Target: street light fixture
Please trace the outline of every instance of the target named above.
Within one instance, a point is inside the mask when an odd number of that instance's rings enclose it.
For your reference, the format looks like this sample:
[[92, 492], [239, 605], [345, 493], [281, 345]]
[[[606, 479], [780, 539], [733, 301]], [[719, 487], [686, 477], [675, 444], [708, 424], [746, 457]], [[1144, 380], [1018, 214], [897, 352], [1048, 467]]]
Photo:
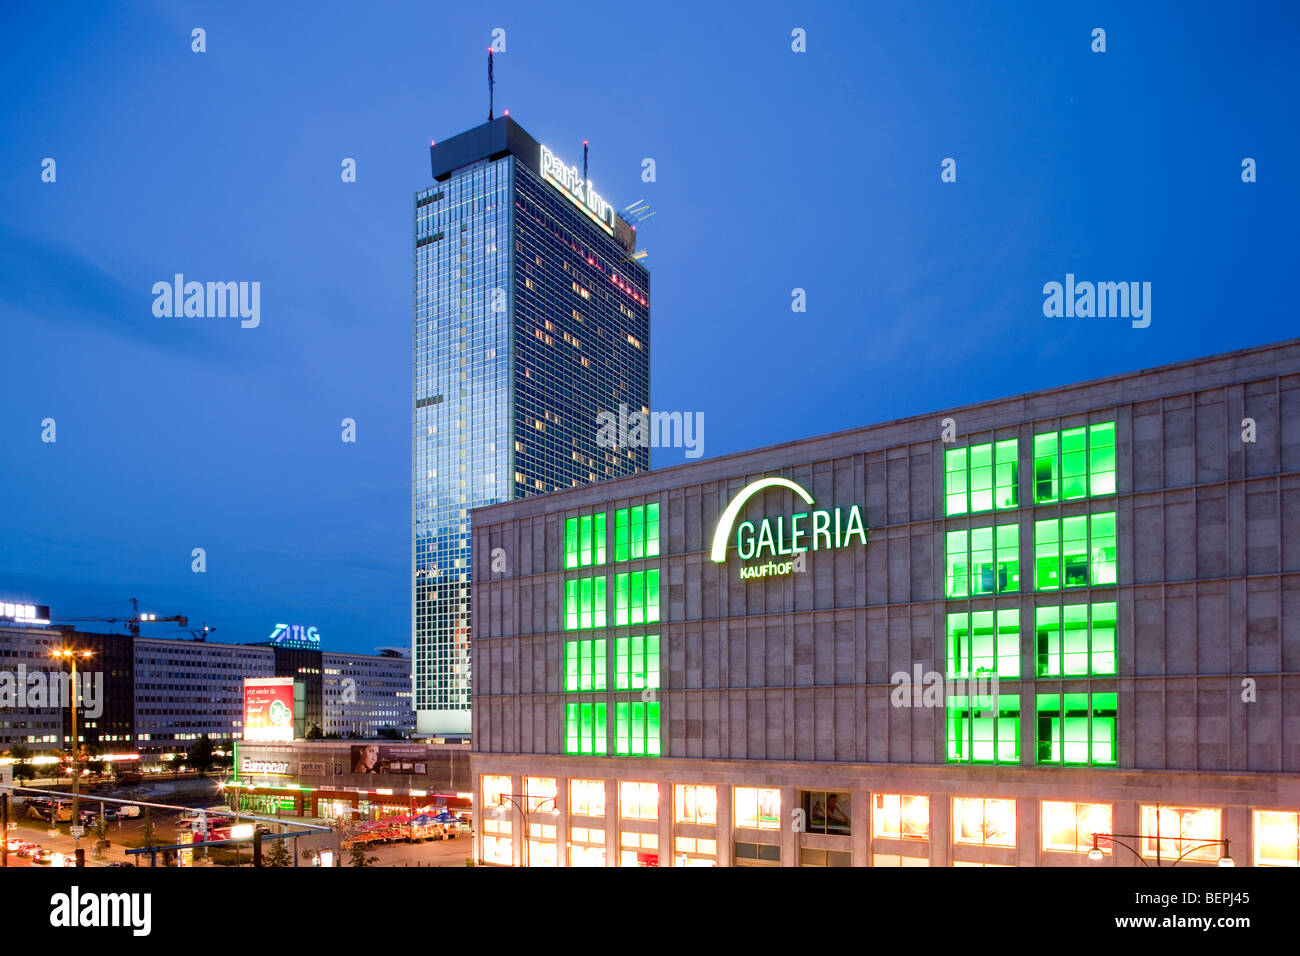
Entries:
[[[522, 867], [529, 868], [530, 814], [543, 813], [553, 817], [558, 817], [560, 813], [554, 797], [543, 797], [523, 795], [501, 794], [497, 809], [503, 808], [508, 800], [523, 816], [523, 830], [521, 852]], [[537, 801], [537, 805], [530, 811], [520, 804], [520, 799], [526, 802], [530, 800]], [[549, 802], [553, 808], [543, 812], [542, 807]]]
[[[80, 689], [77, 677], [77, 658], [89, 659], [94, 653], [89, 650], [78, 651], [69, 647], [51, 652], [51, 656], [61, 660], [69, 660], [71, 667], [71, 687], [70, 702], [72, 730], [73, 773], [72, 796], [72, 826], [80, 826], [79, 805], [80, 773], [80, 743], [77, 725], [77, 714], [76, 707]], [[78, 865], [81, 865], [79, 845], [79, 837], [73, 837], [78, 849]]]
[[[1123, 840], [1145, 840], [1145, 835], [1135, 834], [1116, 834], [1092, 833], [1093, 845], [1087, 854], [1089, 861], [1100, 862], [1104, 855], [1098, 844], [1100, 840], [1108, 840], [1111, 844], [1121, 846], [1133, 853], [1146, 867], [1151, 865], [1134, 847]], [[1223, 846], [1223, 854], [1217, 862], [1219, 867], [1235, 867], [1235, 862], [1229, 855], [1229, 841], [1225, 839], [1202, 841], [1186, 850], [1169, 865], [1175, 866], [1197, 850], [1212, 846]], [[1156, 867], [1163, 866], [1160, 848], [1163, 838], [1156, 835]]]

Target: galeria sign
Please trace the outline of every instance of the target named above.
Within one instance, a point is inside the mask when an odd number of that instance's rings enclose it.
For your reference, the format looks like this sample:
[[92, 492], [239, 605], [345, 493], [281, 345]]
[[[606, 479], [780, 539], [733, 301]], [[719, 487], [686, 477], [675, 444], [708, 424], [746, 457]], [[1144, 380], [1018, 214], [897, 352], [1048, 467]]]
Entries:
[[[807, 505], [814, 505], [814, 499], [802, 486], [786, 478], [770, 477], [752, 482], [734, 497], [722, 514], [716, 528], [710, 556], [715, 563], [725, 563], [734, 527], [736, 554], [743, 562], [757, 561], [767, 556], [767, 563], [741, 566], [740, 579], [762, 578], [789, 573], [794, 565], [793, 555], [845, 547], [857, 540], [862, 546], [866, 546], [866, 531], [859, 505], [853, 505], [847, 509], [812, 509], [787, 516], [765, 517], [757, 524], [748, 520], [735, 524], [748, 499], [765, 489], [779, 487], [791, 490]], [[775, 558], [790, 555], [792, 560], [778, 562]]]

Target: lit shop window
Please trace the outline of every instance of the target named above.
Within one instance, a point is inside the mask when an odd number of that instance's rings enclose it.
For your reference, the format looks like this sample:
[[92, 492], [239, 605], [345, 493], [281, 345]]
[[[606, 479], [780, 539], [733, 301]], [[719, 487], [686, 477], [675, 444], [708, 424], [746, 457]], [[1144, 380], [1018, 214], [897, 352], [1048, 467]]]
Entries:
[[928, 857], [914, 857], [891, 854], [882, 854], [878, 853], [872, 855], [872, 867], [929, 867]]
[[948, 532], [946, 536], [947, 597], [954, 598], [1020, 591], [1018, 525], [1010, 524], [993, 527]]
[[556, 797], [558, 792], [556, 778], [550, 777], [534, 777], [528, 776], [524, 778], [525, 807], [529, 813], [550, 813], [557, 809]]
[[1106, 676], [1116, 674], [1116, 637], [1117, 605], [1112, 603], [1040, 607], [1036, 609], [1035, 645], [1036, 675], [1042, 677]]
[[491, 832], [486, 825], [488, 821], [484, 821], [484, 834], [482, 840], [482, 851], [484, 862], [502, 865], [512, 865], [512, 859], [511, 840], [509, 836], [500, 836]]
[[511, 792], [511, 777], [507, 775], [482, 775], [483, 808], [491, 808], [500, 806], [505, 802], [504, 797]]
[[873, 794], [873, 836], [877, 838], [917, 840], [928, 840], [930, 828], [928, 796], [918, 795], [878, 794]]
[[1037, 694], [1037, 764], [1116, 765], [1116, 745], [1117, 695], [1113, 693], [1091, 694]]
[[615, 638], [616, 678], [615, 690], [654, 688], [659, 687], [660, 665], [658, 635]]
[[1000, 509], [1018, 508], [1018, 439], [1011, 439], [991, 444], [985, 444], [947, 451], [945, 455], [945, 490], [946, 512], [949, 516]]
[[958, 612], [947, 614], [947, 677], [951, 679], [992, 676], [996, 674], [999, 678], [1016, 678], [1020, 677], [1019, 609], [1011, 608], [994, 611]]
[[645, 702], [637, 700], [615, 702], [616, 722], [616, 754], [631, 756], [659, 756], [661, 751], [660, 738], [660, 705], [658, 701]]
[[953, 844], [1001, 847], [1015, 847], [1016, 809], [1014, 800], [958, 797], [953, 800], [954, 825], [953, 834]]
[[678, 866], [716, 866], [716, 841], [712, 839], [689, 837], [676, 837], [674, 841], [674, 863]]
[[1035, 521], [1035, 590], [1044, 591], [1116, 584], [1116, 512]]
[[606, 559], [606, 514], [601, 512], [593, 515], [585, 515], [566, 519], [565, 528], [565, 568], [570, 569], [604, 564]]
[[607, 704], [603, 702], [588, 703], [566, 703], [565, 720], [566, 754], [607, 754]]
[[508, 804], [503, 808], [504, 796], [510, 793], [511, 777], [503, 775], [483, 775], [482, 780], [483, 808], [480, 814], [482, 822], [482, 851], [484, 862], [505, 865], [513, 864], [511, 838], [512, 822], [511, 818], [512, 810]]
[[[570, 815], [598, 817], [604, 817], [606, 808], [605, 799], [605, 780], [570, 779]], [[603, 842], [603, 834], [601, 840], [592, 842]]]
[[[570, 867], [606, 867], [606, 848], [604, 844], [604, 829], [572, 828], [569, 850]], [[584, 834], [583, 839], [579, 839], [579, 834]]]
[[675, 788], [675, 821], [681, 823], [716, 825], [717, 787], [710, 785], [689, 785], [677, 784]]
[[658, 849], [658, 835], [653, 833], [622, 832], [620, 836], [620, 865], [624, 867], [651, 866], [657, 866], [659, 858]]
[[955, 867], [986, 868], [1007, 868], [1013, 866], [1012, 864], [985, 863], [970, 861], [953, 861], [951, 865]]
[[[660, 620], [659, 588], [659, 569], [620, 573], [615, 575], [616, 604], [615, 626], [625, 626], [656, 622]], [[603, 627], [603, 608], [601, 618]]]
[[619, 783], [620, 819], [627, 820], [658, 821], [658, 811], [659, 789], [657, 784], [623, 781]]
[[565, 581], [565, 629], [571, 630], [606, 627], [606, 577], [602, 575], [594, 577], [569, 579]]
[[780, 830], [780, 814], [781, 810], [780, 791], [776, 789], [737, 787], [734, 791], [734, 826], [738, 828], [747, 828], [765, 830]]
[[851, 833], [851, 794], [846, 792], [810, 791], [800, 791], [800, 801], [805, 831], [811, 833], [847, 835]]
[[1258, 811], [1253, 812], [1254, 834], [1254, 866], [1300, 867], [1300, 813], [1284, 811]]
[[1159, 857], [1164, 865], [1179, 860], [1207, 862], [1216, 862], [1225, 855], [1221, 840], [1221, 810], [1205, 808], [1186, 808], [1142, 805], [1140, 809], [1141, 825], [1141, 850], [1143, 858], [1152, 859]]
[[1109, 422], [1090, 426], [1036, 435], [1034, 441], [1034, 504], [1044, 504], [1114, 494], [1116, 490], [1115, 440], [1115, 422]]
[[565, 691], [570, 692], [599, 691], [606, 689], [606, 639], [567, 641], [564, 646], [565, 678]]
[[949, 763], [963, 762], [984, 763], [1019, 763], [1019, 695], [949, 696], [947, 710], [947, 759]]
[[648, 505], [616, 510], [615, 515], [615, 561], [622, 561], [653, 557], [660, 555], [659, 503], [655, 502]]
[[[1112, 807], [1108, 804], [1042, 801], [1042, 819], [1043, 850], [1083, 854], [1087, 854], [1093, 848], [1093, 834], [1111, 835], [1112, 831]], [[1097, 847], [1105, 856], [1111, 853], [1111, 842], [1107, 840], [1097, 840]]]

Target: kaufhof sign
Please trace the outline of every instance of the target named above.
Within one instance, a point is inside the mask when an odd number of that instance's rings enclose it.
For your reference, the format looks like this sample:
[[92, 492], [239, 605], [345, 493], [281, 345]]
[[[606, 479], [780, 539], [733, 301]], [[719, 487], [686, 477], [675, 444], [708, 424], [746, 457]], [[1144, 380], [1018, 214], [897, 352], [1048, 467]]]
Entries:
[[[739, 492], [726, 507], [716, 526], [710, 557], [716, 563], [727, 563], [729, 550], [734, 542], [735, 555], [740, 561], [739, 577], [743, 580], [773, 577], [790, 573], [804, 553], [839, 549], [856, 544], [866, 546], [867, 534], [860, 507], [815, 509], [813, 496], [797, 483], [785, 478], [769, 477], [752, 482]], [[737, 521], [747, 502], [757, 494], [772, 488], [788, 489], [808, 508], [765, 517], [757, 521]]]
[[612, 206], [596, 193], [589, 179], [584, 179], [578, 167], [568, 167], [545, 146], [541, 144], [539, 164], [542, 177], [552, 184], [599, 225], [611, 236], [614, 230], [614, 212]]

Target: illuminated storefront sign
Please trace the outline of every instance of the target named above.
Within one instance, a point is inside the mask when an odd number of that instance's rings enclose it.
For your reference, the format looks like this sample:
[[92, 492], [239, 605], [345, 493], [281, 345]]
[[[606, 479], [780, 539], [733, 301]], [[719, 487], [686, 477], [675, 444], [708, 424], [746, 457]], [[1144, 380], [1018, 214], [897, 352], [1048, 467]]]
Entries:
[[240, 772], [251, 775], [289, 775], [289, 763], [282, 761], [266, 761], [243, 758], [241, 762]]
[[318, 649], [320, 645], [320, 640], [316, 626], [291, 625], [278, 623], [268, 639], [275, 645], [288, 648]]
[[614, 214], [612, 206], [597, 194], [589, 180], [584, 180], [578, 167], [568, 167], [553, 154], [545, 145], [540, 146], [540, 170], [542, 177], [555, 186], [599, 225], [607, 234], [612, 235], [614, 230]]
[[0, 620], [12, 621], [20, 623], [49, 624], [50, 608], [46, 606], [0, 601]]
[[244, 704], [243, 739], [247, 741], [292, 741], [293, 734], [294, 680], [289, 678], [246, 678], [244, 682]]
[[[734, 526], [736, 555], [745, 562], [769, 558], [765, 563], [741, 566], [740, 579], [763, 578], [789, 573], [800, 560], [799, 555], [812, 551], [836, 549], [848, 546], [856, 537], [862, 546], [866, 546], [866, 532], [860, 507], [809, 510], [788, 516], [765, 517], [757, 525], [749, 520], [736, 523], [741, 511], [750, 498], [765, 489], [779, 487], [791, 490], [807, 505], [814, 505], [814, 499], [802, 486], [785, 478], [769, 477], [751, 483], [733, 498], [719, 519], [711, 547], [711, 559], [717, 563], [725, 563]], [[790, 560], [775, 560], [788, 555]]]

